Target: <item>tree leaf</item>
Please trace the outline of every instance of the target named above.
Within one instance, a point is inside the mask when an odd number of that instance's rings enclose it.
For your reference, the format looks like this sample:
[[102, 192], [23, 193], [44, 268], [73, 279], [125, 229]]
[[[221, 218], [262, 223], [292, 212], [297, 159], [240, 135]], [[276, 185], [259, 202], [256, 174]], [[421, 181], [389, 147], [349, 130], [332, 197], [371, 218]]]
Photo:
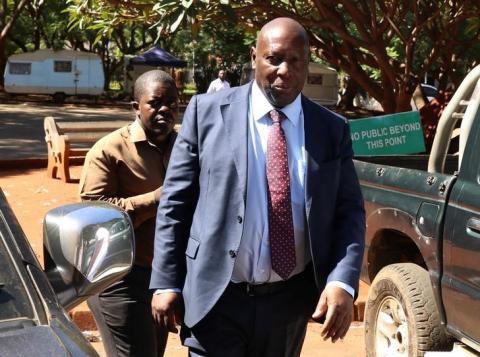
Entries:
[[170, 31], [173, 32], [175, 32], [180, 25], [183, 20], [186, 13], [185, 11], [181, 11], [181, 13], [175, 21], [170, 27]]

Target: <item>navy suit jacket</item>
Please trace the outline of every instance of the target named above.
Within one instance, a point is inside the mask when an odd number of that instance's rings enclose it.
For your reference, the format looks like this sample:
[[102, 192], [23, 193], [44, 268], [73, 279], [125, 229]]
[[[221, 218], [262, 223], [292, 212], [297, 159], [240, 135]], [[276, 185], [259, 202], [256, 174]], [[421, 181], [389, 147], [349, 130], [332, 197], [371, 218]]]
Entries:
[[[250, 84], [206, 95], [194, 96], [187, 107], [180, 132], [172, 152], [159, 204], [156, 226], [154, 259], [150, 288], [182, 288], [185, 305], [184, 323], [190, 328], [203, 318], [215, 304], [231, 280], [236, 253], [242, 236], [246, 200], [248, 116]], [[320, 291], [331, 280], [341, 281], [357, 289], [364, 244], [365, 216], [360, 188], [352, 160], [353, 154], [348, 124], [344, 118], [314, 103], [302, 96], [302, 106], [304, 114], [305, 146], [307, 156], [306, 193], [305, 197], [307, 238], [310, 244], [316, 282]]]

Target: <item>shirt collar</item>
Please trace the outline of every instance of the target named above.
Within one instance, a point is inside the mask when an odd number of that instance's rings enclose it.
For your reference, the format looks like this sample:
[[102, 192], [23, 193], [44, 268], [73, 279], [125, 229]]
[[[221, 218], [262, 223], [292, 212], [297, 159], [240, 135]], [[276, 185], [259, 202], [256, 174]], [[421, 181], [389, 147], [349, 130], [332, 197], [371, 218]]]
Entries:
[[168, 141], [168, 145], [166, 149], [162, 149], [150, 141], [149, 141], [144, 129], [141, 124], [139, 119], [137, 118], [128, 126], [128, 132], [129, 138], [132, 143], [146, 142], [147, 144], [156, 148], [162, 152], [169, 152], [172, 148], [176, 138], [177, 134], [175, 129], [173, 129], [166, 140]]
[[[266, 115], [273, 109], [275, 109], [269, 102], [259, 87], [254, 79], [252, 87], [251, 99], [253, 119], [257, 121], [264, 117]], [[280, 109], [284, 113], [295, 127], [300, 119], [300, 115], [302, 111], [301, 100], [301, 93], [295, 99], [295, 100], [286, 106]]]
[[136, 120], [132, 122], [129, 129], [130, 137], [130, 141], [133, 143], [145, 141], [148, 141], [146, 134], [143, 128], [140, 123], [138, 117]]

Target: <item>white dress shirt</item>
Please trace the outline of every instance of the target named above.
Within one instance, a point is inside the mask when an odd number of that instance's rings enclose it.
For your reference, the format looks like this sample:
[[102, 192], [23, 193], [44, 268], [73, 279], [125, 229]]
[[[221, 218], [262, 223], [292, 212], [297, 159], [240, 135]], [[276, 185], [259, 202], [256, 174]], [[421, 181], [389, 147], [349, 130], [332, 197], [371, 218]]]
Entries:
[[230, 85], [228, 81], [224, 80], [222, 81], [219, 77], [211, 82], [207, 91], [207, 93], [216, 92], [221, 90], [230, 88]]
[[[243, 234], [235, 262], [232, 281], [239, 282], [262, 283], [279, 281], [283, 279], [271, 268], [268, 216], [266, 168], [266, 155], [268, 132], [273, 123], [268, 113], [274, 108], [265, 97], [256, 83], [254, 81], [249, 100], [248, 120], [247, 175], [247, 192]], [[293, 102], [281, 109], [287, 119], [283, 120], [281, 124], [286, 137], [290, 177], [290, 184], [293, 220], [296, 256], [296, 266], [291, 275], [294, 275], [304, 270], [305, 266], [310, 260], [310, 249], [306, 247], [305, 232], [305, 155], [303, 113], [300, 94]]]

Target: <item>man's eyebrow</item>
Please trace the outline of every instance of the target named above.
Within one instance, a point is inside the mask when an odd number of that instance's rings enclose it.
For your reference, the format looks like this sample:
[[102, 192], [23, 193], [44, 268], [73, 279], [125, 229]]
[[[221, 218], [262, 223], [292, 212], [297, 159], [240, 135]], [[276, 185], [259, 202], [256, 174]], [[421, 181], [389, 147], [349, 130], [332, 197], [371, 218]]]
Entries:
[[150, 100], [151, 101], [160, 101], [158, 100], [168, 102], [170, 99], [168, 97], [162, 96], [152, 96]]
[[177, 98], [175, 96], [169, 97], [165, 97], [161, 96], [163, 97], [153, 97], [147, 102], [149, 103], [158, 101], [162, 104], [166, 106], [169, 106], [176, 105]]

